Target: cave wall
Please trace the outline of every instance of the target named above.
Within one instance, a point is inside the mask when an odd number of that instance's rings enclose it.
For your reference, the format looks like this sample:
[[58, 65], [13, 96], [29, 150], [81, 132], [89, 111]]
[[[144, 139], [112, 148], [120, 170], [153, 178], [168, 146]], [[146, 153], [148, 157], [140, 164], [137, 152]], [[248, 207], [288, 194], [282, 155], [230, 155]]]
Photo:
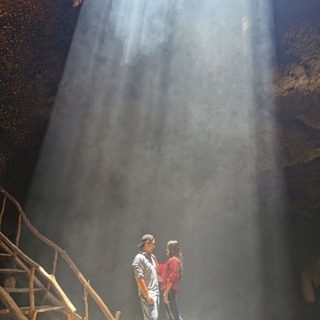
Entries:
[[[0, 114], [1, 118], [0, 129], [0, 184], [16, 195], [22, 201], [30, 181], [53, 105], [77, 19], [81, 7], [69, 0], [60, 0], [54, 3], [49, 1], [21, 0], [15, 1], [3, 0], [0, 5], [1, 28], [0, 33], [0, 53], [2, 58], [0, 62]], [[274, 70], [274, 89], [277, 107], [278, 135], [282, 151], [282, 162], [293, 193], [307, 194], [311, 201], [315, 201], [320, 199], [317, 171], [320, 154], [320, 111], [319, 101], [320, 79], [320, 22], [318, 18], [320, 13], [320, 4], [317, 0], [305, 1], [273, 0], [274, 24], [274, 39], [276, 55]], [[298, 211], [302, 205], [297, 204]]]
[[0, 185], [15, 195], [19, 201], [23, 201], [26, 194], [49, 119], [71, 42], [74, 29], [81, 6], [77, 6], [78, 3], [67, 0], [50, 1], [42, 0], [3, 0], [0, 4], [0, 117]]
[[[296, 274], [297, 288], [300, 290], [300, 273], [311, 266], [317, 275], [316, 262], [320, 252], [320, 138], [320, 22], [319, 18], [320, 12], [320, 2], [313, 0], [307, 2], [281, 0], [273, 1], [275, 26], [274, 33], [276, 56], [274, 68], [274, 89], [277, 114], [278, 134], [281, 150], [282, 163], [288, 200], [287, 212], [288, 216], [288, 234], [292, 251], [292, 259], [293, 269]], [[305, 304], [299, 306], [300, 312], [300, 319], [315, 319], [320, 312], [316, 305]], [[303, 300], [301, 292], [299, 291], [301, 300]]]
[[[275, 27], [275, 39], [277, 58], [275, 62], [274, 90], [276, 99], [279, 125], [283, 159], [283, 166], [288, 169], [288, 177], [293, 181], [319, 180], [319, 176], [315, 177], [313, 167], [319, 158], [320, 152], [319, 136], [320, 132], [320, 107], [319, 103], [320, 81], [320, 22], [318, 18], [320, 13], [320, 3], [316, 1], [293, 1], [282, 0], [274, 1]], [[305, 175], [300, 174], [302, 165], [306, 168]], [[295, 175], [294, 170], [295, 166], [297, 170]]]

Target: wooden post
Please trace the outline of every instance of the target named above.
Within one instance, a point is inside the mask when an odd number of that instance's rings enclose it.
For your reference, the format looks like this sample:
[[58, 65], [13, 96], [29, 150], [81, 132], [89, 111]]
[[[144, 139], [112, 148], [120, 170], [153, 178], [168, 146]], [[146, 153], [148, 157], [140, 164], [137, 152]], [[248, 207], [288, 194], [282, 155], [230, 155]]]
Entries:
[[2, 220], [5, 208], [7, 196], [4, 194], [3, 197], [2, 207], [0, 215], [0, 232], [1, 230], [2, 224]]
[[[88, 303], [88, 293], [87, 288], [88, 287], [84, 286], [84, 296], [85, 312], [85, 316], [86, 320], [89, 320], [89, 316]], [[88, 282], [89, 284], [89, 281]]]
[[34, 288], [34, 282], [35, 268], [31, 268], [29, 276], [29, 290], [30, 308], [30, 317], [32, 320], [34, 319], [35, 311], [35, 305]]
[[18, 225], [16, 237], [16, 242], [15, 244], [18, 248], [19, 246], [20, 239], [21, 233], [21, 226], [22, 216], [21, 212], [20, 212], [18, 220]]
[[[52, 274], [55, 275], [56, 271], [58, 255], [58, 253], [56, 250], [55, 252], [53, 265], [53, 269]], [[47, 297], [49, 291], [51, 287], [51, 283], [49, 281], [48, 284], [46, 288], [46, 291], [42, 299], [41, 305], [42, 303], [43, 305]]]
[[115, 315], [115, 320], [119, 320], [120, 318], [121, 312], [119, 311], [117, 311]]

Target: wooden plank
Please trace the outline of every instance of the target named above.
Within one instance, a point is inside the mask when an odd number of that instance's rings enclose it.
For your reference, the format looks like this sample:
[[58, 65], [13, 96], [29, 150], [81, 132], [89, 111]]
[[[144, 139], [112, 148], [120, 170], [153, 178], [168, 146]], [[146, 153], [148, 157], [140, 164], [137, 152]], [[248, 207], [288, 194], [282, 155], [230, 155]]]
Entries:
[[26, 270], [18, 269], [5, 269], [1, 268], [0, 271], [0, 273], [27, 273], [27, 271]]
[[[67, 308], [64, 306], [36, 306], [35, 309], [37, 313], [40, 313], [52, 311], [66, 310]], [[23, 308], [21, 308], [23, 313], [28, 314], [30, 313], [30, 311], [29, 309], [23, 310]]]
[[[26, 293], [30, 292], [30, 289], [28, 288], [18, 288], [4, 287], [5, 290], [9, 293]], [[38, 291], [37, 292], [41, 291], [45, 291], [45, 289], [43, 288], [34, 288], [34, 291]]]
[[[36, 306], [35, 309], [37, 313], [49, 312], [54, 311], [60, 311], [68, 309], [64, 306]], [[28, 307], [24, 307], [20, 308], [21, 313], [25, 315], [29, 315], [30, 313], [30, 308]], [[10, 315], [13, 313], [8, 309], [1, 309], [0, 312], [0, 316], [3, 315]]]
[[0, 258], [12, 257], [13, 255], [9, 253], [0, 253]]

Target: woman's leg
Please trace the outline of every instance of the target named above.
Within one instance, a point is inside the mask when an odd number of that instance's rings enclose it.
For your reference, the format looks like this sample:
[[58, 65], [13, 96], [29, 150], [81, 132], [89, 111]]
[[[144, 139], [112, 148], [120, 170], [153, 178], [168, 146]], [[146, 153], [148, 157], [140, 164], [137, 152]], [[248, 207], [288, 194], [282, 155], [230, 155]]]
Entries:
[[177, 294], [175, 290], [170, 290], [168, 294], [168, 298], [169, 302], [170, 303], [166, 304], [166, 309], [167, 313], [169, 316], [168, 320], [182, 320], [182, 319], [179, 314], [177, 308]]
[[164, 303], [165, 307], [166, 317], [167, 320], [174, 320], [171, 315], [170, 310], [169, 303]]

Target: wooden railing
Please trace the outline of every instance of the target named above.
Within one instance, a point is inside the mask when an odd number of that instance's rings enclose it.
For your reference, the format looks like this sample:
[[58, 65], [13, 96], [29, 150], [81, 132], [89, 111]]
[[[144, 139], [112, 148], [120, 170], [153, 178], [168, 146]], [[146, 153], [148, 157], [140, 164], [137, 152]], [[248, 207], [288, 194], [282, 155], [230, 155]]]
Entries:
[[[3, 197], [0, 215], [0, 236], [9, 247], [11, 242], [2, 232], [2, 224], [6, 206], [6, 201], [9, 200], [16, 207], [18, 214], [17, 232], [15, 236], [15, 244], [10, 246], [10, 250], [27, 262], [45, 278], [53, 288], [57, 294], [71, 313], [75, 314], [76, 309], [60, 287], [55, 278], [55, 274], [57, 266], [58, 255], [65, 261], [83, 287], [85, 293], [84, 296], [85, 320], [89, 320], [88, 302], [87, 295], [90, 295], [107, 320], [119, 320], [121, 312], [117, 311], [114, 317], [108, 308], [101, 298], [86, 279], [66, 252], [53, 242], [44, 236], [30, 223], [20, 205], [15, 198], [2, 188], [0, 186], [0, 191], [3, 195]], [[36, 263], [22, 252], [19, 248], [20, 236], [21, 238], [22, 222], [29, 229], [34, 236], [40, 240], [47, 246], [54, 250], [55, 254], [53, 264], [53, 272], [49, 275], [40, 265]]]
[[[23, 313], [28, 314], [30, 319], [35, 320], [38, 312], [58, 311], [58, 310], [66, 314], [70, 320], [83, 320], [83, 318], [76, 313], [76, 309], [61, 288], [53, 275], [49, 275], [42, 267], [30, 258], [18, 248], [0, 231], [0, 238], [1, 240], [0, 247], [5, 250], [6, 254], [1, 253], [2, 256], [7, 254], [12, 257], [14, 257], [14, 263], [15, 267], [12, 269], [5, 268], [0, 270], [10, 274], [11, 273], [26, 273], [29, 279], [29, 288], [16, 288], [15, 285], [9, 287], [5, 282], [5, 287], [0, 287], [3, 289], [0, 293], [1, 300], [8, 308], [7, 312], [13, 312], [14, 319], [19, 319], [27, 320]], [[29, 293], [29, 298], [30, 306], [22, 308], [19, 311], [18, 307], [12, 300], [8, 293], [21, 292], [25, 292]], [[51, 302], [51, 306], [35, 306], [35, 291], [45, 291], [46, 296], [45, 300]], [[44, 278], [55, 291], [60, 300], [55, 297], [49, 290], [49, 286], [45, 287], [35, 274], [36, 271]], [[6, 312], [6, 310], [0, 310], [1, 315], [2, 311]]]

